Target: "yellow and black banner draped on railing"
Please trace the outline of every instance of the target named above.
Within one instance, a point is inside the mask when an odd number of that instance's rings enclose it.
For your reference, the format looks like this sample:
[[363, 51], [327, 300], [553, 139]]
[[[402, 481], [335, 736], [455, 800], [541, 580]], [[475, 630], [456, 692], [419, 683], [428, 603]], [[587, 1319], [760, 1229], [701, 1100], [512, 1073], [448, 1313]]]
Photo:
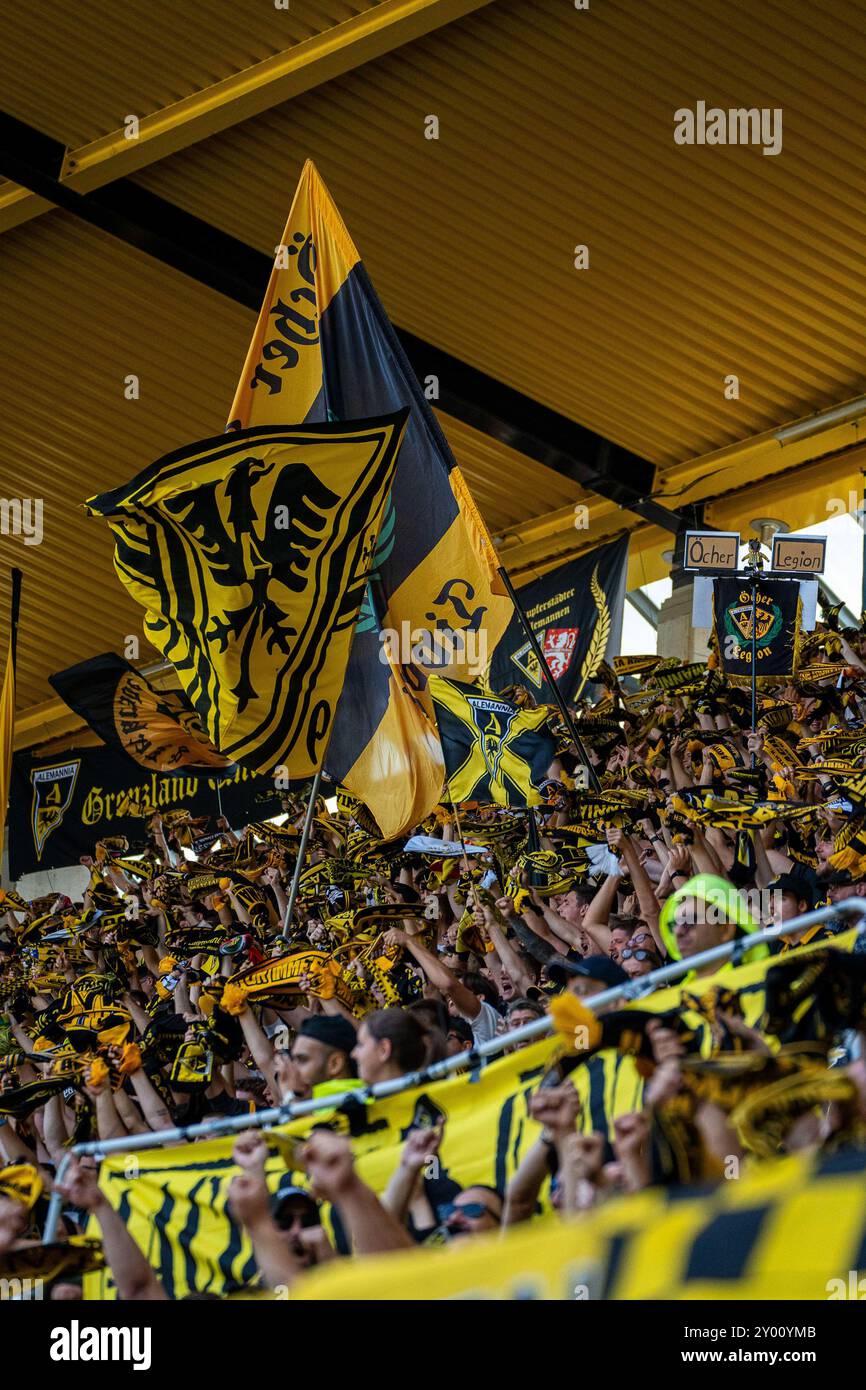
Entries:
[[[428, 1125], [441, 1117], [445, 1127], [439, 1151], [440, 1173], [465, 1187], [478, 1182], [503, 1189], [542, 1128], [528, 1116], [527, 1099], [560, 1046], [554, 1039], [546, 1039], [485, 1066], [482, 1072], [461, 1074], [366, 1105], [356, 1103], [348, 1113], [320, 1112], [280, 1127], [276, 1135], [306, 1137], [314, 1126], [326, 1123], [351, 1136], [359, 1174], [376, 1191], [381, 1194], [398, 1165], [404, 1136], [412, 1123]], [[226, 1208], [228, 1188], [237, 1170], [231, 1159], [234, 1139], [225, 1138], [165, 1149], [116, 1154], [102, 1161], [99, 1182], [173, 1299], [191, 1291], [227, 1294], [246, 1286], [257, 1275], [251, 1245]], [[308, 1185], [305, 1173], [288, 1171], [279, 1146], [273, 1141], [273, 1153], [268, 1162], [268, 1182], [274, 1191], [281, 1184]], [[107, 1274], [98, 1274], [85, 1288], [86, 1298], [116, 1297]]]
[[355, 632], [346, 678], [327, 753], [327, 772], [369, 807], [386, 839], [417, 825], [440, 799], [443, 775], [442, 758], [427, 692], [424, 667], [404, 649], [421, 640], [414, 633], [459, 633], [471, 661], [448, 668], [460, 680], [472, 671], [471, 657], [491, 653], [514, 612], [498, 576], [494, 547], [437, 420], [379, 300], [338, 211], [313, 164], [304, 166], [232, 408], [230, 427], [304, 420], [350, 420], [409, 406], [410, 417], [373, 562], [373, 569]]
[[728, 964], [712, 975], [699, 978], [687, 977], [684, 982], [657, 990], [633, 1004], [636, 1009], [662, 1013], [676, 1008], [695, 1033], [695, 1047], [704, 1055], [709, 1055], [714, 1045], [706, 1012], [699, 1012], [689, 1006], [695, 1001], [708, 998], [719, 992], [735, 994], [744, 1022], [750, 1027], [757, 1027], [762, 1023], [766, 1010], [766, 979], [768, 971], [778, 964], [804, 960], [815, 954], [830, 949], [850, 954], [858, 938], [857, 930], [852, 929], [827, 939], [797, 944], [790, 950], [737, 966]]
[[737, 1179], [723, 1180], [712, 1190], [655, 1188], [609, 1202], [597, 1210], [563, 1222], [551, 1216], [516, 1228], [504, 1237], [483, 1237], [458, 1245], [331, 1263], [304, 1277], [291, 1292], [293, 1301], [486, 1299], [587, 1301], [610, 1300], [834, 1300], [859, 1297], [858, 1272], [866, 1268], [866, 1150], [848, 1150], [819, 1157], [796, 1156], [760, 1164]]
[[115, 566], [124, 585], [146, 611], [144, 627], [149, 640], [173, 665], [214, 746], [227, 757], [257, 772], [285, 766], [292, 777], [315, 772], [321, 765], [345, 675], [354, 628], [363, 599], [408, 413], [404, 411], [345, 424], [267, 425], [234, 432], [187, 447], [157, 461], [128, 484], [87, 502], [89, 513], [108, 517], [116, 542]]
[[449, 794], [454, 802], [473, 801], [523, 807], [538, 804], [542, 798], [538, 787], [546, 777], [556, 752], [556, 741], [545, 729], [550, 716], [547, 708], [519, 709], [500, 697], [474, 686], [431, 675], [429, 686], [443, 750]]
[[[682, 1027], [694, 1034], [690, 1049], [707, 1059], [717, 1051], [718, 1041], [713, 1022], [716, 1011], [736, 1006], [748, 1027], [759, 1028], [767, 1021], [767, 972], [776, 965], [806, 961], [828, 949], [850, 954], [858, 937], [853, 929], [835, 937], [801, 945], [792, 950], [738, 966], [727, 965], [715, 974], [661, 988], [625, 1007], [629, 1010], [653, 1014], [675, 1011]], [[569, 1076], [583, 1102], [577, 1127], [584, 1133], [602, 1132], [612, 1144], [618, 1117], [643, 1108], [644, 1079], [632, 1054], [604, 1046], [584, 1059]], [[808, 999], [800, 999], [801, 1010], [808, 1004]]]
[[[440, 1173], [464, 1186], [482, 1182], [503, 1190], [542, 1129], [528, 1114], [528, 1099], [562, 1049], [558, 1040], [549, 1037], [486, 1065], [480, 1073], [464, 1073], [363, 1106], [358, 1102], [344, 1113], [328, 1112], [297, 1119], [273, 1132], [267, 1178], [273, 1190], [287, 1183], [306, 1186], [306, 1175], [285, 1165], [286, 1138], [306, 1138], [313, 1126], [324, 1122], [351, 1136], [360, 1176], [381, 1194], [399, 1161], [402, 1143], [410, 1126], [444, 1120]], [[191, 1291], [232, 1294], [257, 1278], [250, 1243], [226, 1209], [228, 1187], [237, 1170], [230, 1159], [234, 1141], [228, 1137], [164, 1150], [119, 1153], [106, 1159], [100, 1167], [100, 1183], [174, 1299]], [[692, 1247], [711, 1210], [739, 1211], [737, 1194], [748, 1191], [743, 1180], [723, 1181], [712, 1196], [670, 1205], [665, 1191], [655, 1188], [626, 1202], [612, 1202], [588, 1222], [604, 1221], [611, 1211], [615, 1229], [639, 1234], [640, 1222], [648, 1221], [646, 1246], [637, 1238], [628, 1245], [634, 1276], [618, 1275], [612, 1297], [703, 1297], [696, 1287], [712, 1266], [720, 1279], [715, 1240]], [[634, 1009], [664, 1012], [675, 1007], [696, 1032], [695, 1048], [707, 1056], [713, 1049], [706, 1013], [689, 1007], [688, 991], [703, 996], [719, 986], [737, 992], [746, 1021], [754, 1026], [764, 1011], [766, 970], [783, 961], [805, 960], [828, 947], [824, 941], [789, 954], [735, 967], [698, 982], [659, 991], [634, 1003]], [[613, 1140], [615, 1118], [642, 1108], [643, 1081], [632, 1056], [607, 1047], [583, 1061], [569, 1075], [582, 1100], [581, 1131], [603, 1133]], [[538, 1296], [575, 1297], [565, 1291], [568, 1244], [562, 1245], [562, 1227], [548, 1227], [551, 1248], [542, 1228], [531, 1228], [543, 1258], [531, 1267], [544, 1286], [562, 1291]], [[636, 1292], [660, 1280], [677, 1287], [688, 1267], [695, 1285], [682, 1293]], [[491, 1286], [506, 1297], [522, 1268], [504, 1263]], [[97, 1274], [84, 1287], [89, 1298], [115, 1297], [108, 1274]], [[435, 1250], [403, 1258], [433, 1260], [429, 1297], [437, 1297], [441, 1267]], [[336, 1269], [334, 1292], [321, 1297], [360, 1297], [339, 1292], [343, 1276], [351, 1282], [354, 1266]], [[688, 1265], [665, 1264], [664, 1251], [670, 1239]], [[834, 948], [849, 953], [857, 934], [851, 931], [834, 939]], [[740, 1217], [734, 1214], [719, 1248], [724, 1252]], [[859, 1210], [866, 1211], [866, 1188], [858, 1167]], [[790, 1172], [783, 1164], [763, 1164], [761, 1174]], [[736, 1285], [731, 1297], [766, 1297]], [[549, 1183], [540, 1192], [542, 1210], [550, 1210]], [[456, 1293], [445, 1270], [441, 1294]], [[607, 1260], [606, 1227], [599, 1227], [603, 1258]], [[686, 1226], [679, 1227], [675, 1212], [684, 1212]], [[574, 1246], [581, 1269], [586, 1257]], [[575, 1273], [571, 1285], [587, 1282]], [[742, 1265], [733, 1257], [736, 1279]], [[764, 1194], [775, 1186], [762, 1180]]]
[[[775, 966], [809, 961], [827, 949], [849, 954], [858, 938], [855, 930], [848, 930], [841, 934], [739, 966], [729, 964], [714, 974], [661, 988], [625, 1006], [625, 1010], [646, 1014], [675, 1012], [680, 1025], [692, 1035], [690, 1050], [706, 1059], [717, 1053], [719, 1027], [714, 1026], [717, 1012], [735, 1008], [749, 1027], [762, 1029], [767, 1021], [767, 972]], [[577, 1124], [582, 1133], [603, 1133], [611, 1144], [615, 1136], [615, 1121], [623, 1115], [643, 1108], [644, 1078], [632, 1053], [607, 1045], [585, 1057], [569, 1076], [581, 1099], [581, 1111]], [[803, 1025], [809, 998], [807, 993], [799, 999]], [[779, 1043], [772, 1036], [767, 1039], [772, 1048]]]

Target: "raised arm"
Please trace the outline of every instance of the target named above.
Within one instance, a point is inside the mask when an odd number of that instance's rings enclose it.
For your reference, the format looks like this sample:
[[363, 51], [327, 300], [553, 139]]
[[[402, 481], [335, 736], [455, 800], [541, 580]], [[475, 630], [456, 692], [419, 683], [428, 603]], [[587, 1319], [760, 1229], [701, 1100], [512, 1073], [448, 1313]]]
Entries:
[[300, 1264], [283, 1239], [271, 1216], [270, 1197], [265, 1178], [266, 1143], [258, 1132], [248, 1131], [237, 1139], [233, 1152], [234, 1159], [241, 1169], [240, 1174], [233, 1179], [229, 1189], [228, 1200], [230, 1211], [245, 1227], [251, 1239], [254, 1255], [263, 1282], [270, 1288], [290, 1288], [302, 1270]]
[[529, 889], [532, 907], [525, 907], [523, 914], [533, 931], [561, 954], [563, 953], [563, 944], [574, 949], [580, 948], [582, 934], [580, 929], [562, 918], [549, 903], [539, 897], [533, 888]]
[[302, 1152], [302, 1160], [316, 1196], [331, 1202], [336, 1206], [357, 1255], [377, 1254], [414, 1247], [414, 1243], [402, 1224], [383, 1206], [376, 1195], [360, 1178], [355, 1170], [350, 1143], [344, 1137], [323, 1129], [315, 1131]]
[[543, 1134], [527, 1151], [507, 1185], [502, 1220], [503, 1230], [530, 1219], [535, 1212], [539, 1192], [550, 1172], [549, 1161], [552, 1147]]
[[95, 1105], [98, 1137], [103, 1140], [126, 1136], [128, 1132], [117, 1110], [106, 1073], [104, 1079], [95, 1077], [91, 1066], [91, 1078], [85, 1086], [85, 1092]]
[[532, 987], [535, 983], [533, 975], [525, 966], [522, 955], [516, 951], [507, 938], [493, 910], [487, 905], [482, 905], [486, 928], [500, 962], [505, 968], [521, 994], [525, 995], [528, 988]]
[[618, 846], [629, 872], [638, 900], [641, 916], [650, 928], [659, 915], [659, 905], [651, 882], [642, 863], [633, 840], [629, 835], [619, 831], [620, 838]]
[[[394, 1219], [404, 1225], [409, 1207], [416, 1195], [422, 1193], [421, 1176], [424, 1166], [437, 1155], [442, 1136], [442, 1126], [435, 1128], [411, 1128], [402, 1148], [398, 1165], [391, 1177], [381, 1200], [383, 1206]], [[430, 1207], [431, 1225], [435, 1225], [435, 1214]]]
[[609, 919], [614, 907], [622, 876], [616, 872], [607, 876], [589, 906], [582, 922], [582, 927], [602, 954], [607, 954], [610, 948], [611, 932], [609, 926]]
[[548, 939], [537, 934], [528, 923], [527, 919], [514, 915], [506, 917], [507, 922], [525, 951], [542, 966], [562, 954], [558, 947], [551, 945]]
[[385, 936], [385, 945], [402, 945], [412, 954], [428, 980], [436, 989], [450, 997], [458, 1013], [470, 1022], [477, 1018], [481, 1011], [481, 1001], [439, 959], [416, 939], [400, 929], [391, 929]]
[[166, 1105], [142, 1066], [129, 1072], [131, 1084], [147, 1124], [152, 1131], [172, 1128], [174, 1123]]
[[119, 1298], [126, 1301], [164, 1301], [167, 1296], [158, 1278], [130, 1234], [124, 1222], [98, 1187], [95, 1170], [83, 1167], [79, 1159], [73, 1158], [63, 1182], [56, 1185], [56, 1189], [75, 1206], [92, 1212], [99, 1224], [105, 1257], [117, 1287]]

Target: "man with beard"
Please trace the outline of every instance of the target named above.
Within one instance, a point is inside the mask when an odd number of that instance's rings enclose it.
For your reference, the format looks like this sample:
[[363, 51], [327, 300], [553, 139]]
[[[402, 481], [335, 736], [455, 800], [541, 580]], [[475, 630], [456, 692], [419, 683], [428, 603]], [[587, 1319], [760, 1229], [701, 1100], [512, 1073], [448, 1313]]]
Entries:
[[276, 1053], [275, 1071], [283, 1096], [290, 1095], [298, 1099], [318, 1098], [323, 1095], [334, 1094], [361, 1086], [351, 1054], [357, 1042], [356, 1030], [348, 1020], [339, 1015], [315, 1015], [301, 1025], [289, 1054]]

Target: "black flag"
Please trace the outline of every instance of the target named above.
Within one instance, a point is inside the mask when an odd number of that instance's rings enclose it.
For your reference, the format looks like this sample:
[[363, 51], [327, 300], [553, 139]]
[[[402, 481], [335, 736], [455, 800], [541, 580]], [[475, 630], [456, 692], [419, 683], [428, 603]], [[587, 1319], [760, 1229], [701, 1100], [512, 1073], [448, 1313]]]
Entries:
[[66, 703], [110, 746], [118, 749], [139, 766], [161, 773], [187, 768], [205, 769], [229, 767], [230, 762], [217, 751], [206, 737], [197, 714], [181, 693], [157, 691], [144, 676], [123, 659], [109, 652], [90, 659], [49, 677], [50, 684]]
[[713, 604], [714, 630], [724, 674], [751, 677], [753, 644], [755, 648], [757, 679], [793, 675], [797, 669], [800, 625], [799, 585], [797, 581], [770, 578], [759, 574], [755, 577], [756, 597], [753, 622], [753, 579], [740, 576], [714, 578]]
[[[541, 647], [556, 684], [567, 702], [584, 696], [600, 663], [619, 651], [629, 539], [624, 537], [570, 561], [518, 590], [519, 599]], [[501, 690], [514, 684], [524, 685], [538, 702], [550, 702], [553, 698], [545, 675], [534, 653], [518, 616], [513, 619], [493, 653], [490, 680], [491, 689]]]

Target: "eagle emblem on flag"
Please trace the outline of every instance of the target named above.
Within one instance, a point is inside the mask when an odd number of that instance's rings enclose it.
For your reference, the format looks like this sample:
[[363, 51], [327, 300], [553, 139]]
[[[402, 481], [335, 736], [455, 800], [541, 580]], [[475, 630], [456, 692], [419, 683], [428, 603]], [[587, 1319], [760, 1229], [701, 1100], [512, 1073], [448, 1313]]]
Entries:
[[252, 426], [203, 441], [163, 457], [124, 487], [87, 502], [90, 513], [107, 517], [116, 538], [115, 568], [129, 592], [145, 608], [145, 635], [172, 664], [210, 744], [225, 757], [259, 773], [286, 765], [291, 776], [307, 776], [320, 766], [344, 680], [354, 630], [367, 584], [409, 410], [370, 420], [290, 426]]

